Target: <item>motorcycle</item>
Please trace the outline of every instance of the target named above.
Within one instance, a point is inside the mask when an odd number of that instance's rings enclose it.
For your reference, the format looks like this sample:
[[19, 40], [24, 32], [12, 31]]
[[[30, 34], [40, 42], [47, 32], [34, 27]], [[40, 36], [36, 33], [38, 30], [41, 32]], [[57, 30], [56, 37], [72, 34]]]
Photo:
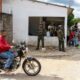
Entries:
[[[38, 74], [41, 70], [41, 65], [39, 61], [35, 58], [33, 57], [28, 57], [28, 56], [23, 60], [22, 67], [23, 71], [29, 76], [34, 76], [38, 75]], [[9, 69], [11, 72], [16, 70], [20, 67], [23, 57], [23, 56], [26, 52], [26, 46], [25, 42], [23, 42], [19, 44], [14, 46], [13, 52], [14, 51], [16, 51], [18, 54], [14, 59], [12, 64]], [[6, 64], [6, 59], [0, 57], [0, 71], [5, 71], [4, 68], [5, 62]]]

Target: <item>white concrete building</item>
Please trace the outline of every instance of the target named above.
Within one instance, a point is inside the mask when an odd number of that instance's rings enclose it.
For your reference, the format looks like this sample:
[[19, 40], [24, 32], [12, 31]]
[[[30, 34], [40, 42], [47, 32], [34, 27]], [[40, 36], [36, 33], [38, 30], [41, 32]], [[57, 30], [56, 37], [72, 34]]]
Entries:
[[[39, 17], [37, 18], [43, 17], [47, 17], [49, 21], [50, 18], [50, 22], [52, 17], [54, 19], [52, 19], [55, 23], [56, 21], [60, 22], [58, 21], [63, 21], [64, 27], [65, 37], [65, 41], [66, 43], [67, 28], [67, 7], [54, 4], [50, 3], [42, 2], [38, 1], [26, 0], [3, 0], [2, 8], [2, 12], [8, 14], [12, 14], [13, 28], [13, 39], [16, 41], [24, 41], [28, 42], [29, 45], [36, 45], [37, 43], [37, 36], [33, 35], [29, 35], [29, 26], [30, 22], [29, 24], [30, 20], [28, 20], [32, 17]], [[56, 46], [58, 45], [58, 41], [57, 37], [46, 37], [45, 35], [45, 44], [48, 45], [52, 46]]]

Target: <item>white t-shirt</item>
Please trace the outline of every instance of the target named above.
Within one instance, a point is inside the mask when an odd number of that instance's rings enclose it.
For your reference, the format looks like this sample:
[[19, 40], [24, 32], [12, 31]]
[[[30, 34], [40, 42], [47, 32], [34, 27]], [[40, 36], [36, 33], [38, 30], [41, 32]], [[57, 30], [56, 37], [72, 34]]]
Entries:
[[47, 31], [46, 34], [47, 37], [50, 37], [50, 31]]
[[53, 26], [49, 25], [48, 28], [48, 29], [52, 29]]

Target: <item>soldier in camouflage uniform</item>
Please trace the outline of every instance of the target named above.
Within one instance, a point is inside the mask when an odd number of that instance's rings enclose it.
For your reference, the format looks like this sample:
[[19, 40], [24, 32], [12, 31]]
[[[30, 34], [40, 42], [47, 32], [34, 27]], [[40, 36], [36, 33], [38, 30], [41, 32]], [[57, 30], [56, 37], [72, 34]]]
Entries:
[[59, 51], [61, 51], [65, 52], [64, 45], [64, 32], [62, 28], [62, 25], [59, 25], [59, 28], [57, 32], [59, 43]]
[[41, 40], [42, 44], [42, 48], [44, 48], [44, 39], [45, 27], [45, 23], [43, 22], [39, 25], [38, 32], [38, 39], [37, 46], [36, 50], [39, 50], [40, 42]]

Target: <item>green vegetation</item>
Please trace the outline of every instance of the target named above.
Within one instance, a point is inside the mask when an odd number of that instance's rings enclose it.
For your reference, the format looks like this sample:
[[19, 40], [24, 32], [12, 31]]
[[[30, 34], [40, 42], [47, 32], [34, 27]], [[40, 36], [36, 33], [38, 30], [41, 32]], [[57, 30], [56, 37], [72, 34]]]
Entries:
[[69, 28], [75, 24], [79, 22], [80, 22], [80, 18], [74, 18], [74, 14], [72, 12], [68, 17], [68, 28]]
[[72, 13], [68, 15], [68, 28], [70, 28], [73, 24], [74, 26], [74, 14]]
[[79, 23], [80, 22], [80, 18], [74, 18], [73, 22], [74, 20], [74, 23]]

